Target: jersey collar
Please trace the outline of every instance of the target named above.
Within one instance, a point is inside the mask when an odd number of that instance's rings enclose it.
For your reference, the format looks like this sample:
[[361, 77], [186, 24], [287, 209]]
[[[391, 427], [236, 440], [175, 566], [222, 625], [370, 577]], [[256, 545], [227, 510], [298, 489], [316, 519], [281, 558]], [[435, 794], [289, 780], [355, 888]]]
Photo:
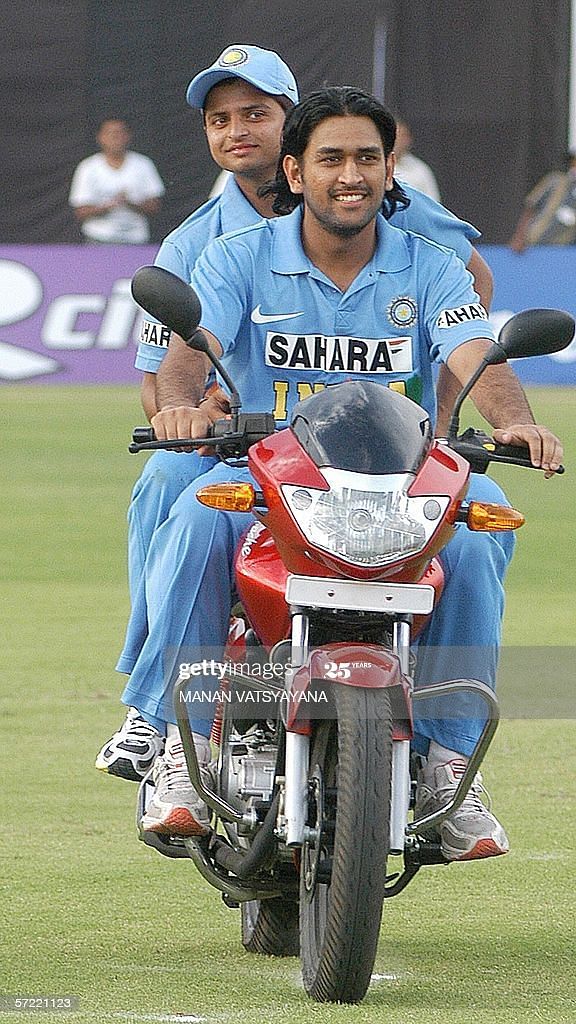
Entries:
[[[273, 222], [273, 237], [271, 257], [271, 271], [281, 274], [290, 274], [307, 273], [314, 277], [319, 273], [304, 251], [301, 240], [302, 209], [299, 207], [289, 215], [277, 218]], [[394, 273], [405, 269], [411, 265], [411, 257], [405, 232], [390, 225], [382, 215], [377, 214], [377, 244], [373, 258], [361, 273], [368, 270], [381, 273]]]
[[220, 221], [223, 234], [251, 226], [263, 218], [247, 199], [237, 184], [235, 178], [231, 175], [220, 197]]

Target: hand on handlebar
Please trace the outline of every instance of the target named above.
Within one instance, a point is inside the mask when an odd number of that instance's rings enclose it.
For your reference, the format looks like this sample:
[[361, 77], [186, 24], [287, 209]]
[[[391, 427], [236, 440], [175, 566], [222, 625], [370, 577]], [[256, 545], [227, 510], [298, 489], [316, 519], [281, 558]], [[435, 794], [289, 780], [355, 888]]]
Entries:
[[[151, 423], [158, 441], [184, 438], [204, 438], [210, 436], [213, 421], [210, 414], [211, 410], [207, 407], [208, 403], [201, 403], [200, 407], [182, 406], [169, 407], [161, 410], [152, 418]], [[205, 446], [198, 449], [194, 449], [185, 447], [172, 449], [176, 451], [186, 451], [197, 450], [200, 455], [212, 454], [214, 450]]]
[[531, 461], [534, 466], [543, 470], [545, 478], [549, 478], [554, 475], [561, 465], [563, 454], [563, 447], [561, 441], [545, 426], [534, 424], [515, 424], [506, 428], [494, 429], [493, 434], [494, 440], [499, 443], [510, 445], [523, 445], [529, 448]]

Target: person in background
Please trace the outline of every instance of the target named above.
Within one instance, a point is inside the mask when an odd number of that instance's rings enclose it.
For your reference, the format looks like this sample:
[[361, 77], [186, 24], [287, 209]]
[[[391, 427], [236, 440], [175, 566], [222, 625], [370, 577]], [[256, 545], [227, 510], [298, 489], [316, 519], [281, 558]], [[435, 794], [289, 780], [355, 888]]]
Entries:
[[150, 234], [148, 218], [158, 212], [165, 189], [161, 178], [151, 158], [129, 150], [132, 134], [127, 121], [111, 116], [100, 123], [96, 138], [101, 151], [79, 162], [72, 179], [69, 200], [85, 241], [89, 243], [144, 244], [149, 241]]
[[576, 243], [576, 151], [572, 151], [568, 156], [567, 170], [550, 172], [542, 178], [530, 192], [524, 202], [524, 207], [509, 245], [514, 252], [521, 253], [529, 246], [540, 245], [568, 245]]
[[401, 183], [405, 183], [429, 196], [437, 202], [440, 202], [440, 194], [436, 178], [430, 166], [421, 159], [413, 154], [411, 150], [413, 139], [410, 127], [403, 119], [397, 119], [397, 134], [395, 146], [396, 160], [396, 177]]

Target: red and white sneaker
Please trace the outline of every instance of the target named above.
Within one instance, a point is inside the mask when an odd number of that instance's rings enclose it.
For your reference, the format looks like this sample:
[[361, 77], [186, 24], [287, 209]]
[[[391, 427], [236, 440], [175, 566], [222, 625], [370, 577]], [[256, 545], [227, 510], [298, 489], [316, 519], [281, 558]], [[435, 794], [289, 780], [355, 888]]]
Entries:
[[[479, 797], [484, 791], [481, 776], [478, 772], [473, 783], [463, 802], [439, 827], [442, 853], [448, 861], [464, 861], [503, 855], [509, 851], [509, 841], [503, 828]], [[455, 753], [453, 759], [444, 763], [425, 764], [418, 781], [415, 813], [416, 817], [431, 813], [446, 805], [451, 798], [467, 766], [465, 758]]]
[[[188, 773], [182, 744], [178, 736], [167, 740], [164, 755], [156, 758], [151, 777], [156, 788], [139, 823], [143, 831], [175, 836], [185, 837], [206, 835], [210, 829], [210, 814], [206, 803], [201, 799], [192, 786]], [[204, 764], [200, 768], [203, 780], [209, 781], [209, 774]]]

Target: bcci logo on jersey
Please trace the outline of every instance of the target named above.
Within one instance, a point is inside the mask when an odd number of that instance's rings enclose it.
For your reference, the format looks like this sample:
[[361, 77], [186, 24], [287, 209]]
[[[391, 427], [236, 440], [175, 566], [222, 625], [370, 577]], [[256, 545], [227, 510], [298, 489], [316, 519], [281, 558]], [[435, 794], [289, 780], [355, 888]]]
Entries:
[[387, 308], [387, 316], [391, 323], [398, 327], [406, 329], [413, 325], [417, 319], [418, 313], [416, 301], [407, 295], [394, 300]]
[[412, 340], [410, 336], [379, 339], [367, 339], [313, 335], [283, 334], [268, 332], [266, 338], [265, 359], [267, 366], [287, 370], [313, 370], [334, 373], [367, 373], [371, 374], [396, 373], [409, 373], [413, 372]]

